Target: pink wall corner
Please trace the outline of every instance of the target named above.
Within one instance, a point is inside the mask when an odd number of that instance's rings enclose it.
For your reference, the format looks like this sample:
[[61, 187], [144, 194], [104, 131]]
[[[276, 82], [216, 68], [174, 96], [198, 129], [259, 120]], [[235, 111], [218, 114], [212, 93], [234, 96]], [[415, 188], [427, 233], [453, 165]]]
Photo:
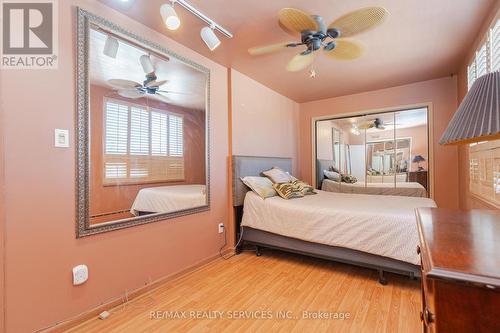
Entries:
[[298, 126], [299, 104], [292, 100], [279, 94], [272, 90], [231, 68], [232, 94], [232, 129], [233, 133], [232, 142], [234, 155], [264, 156], [277, 157], [291, 157], [293, 161], [293, 172], [298, 174], [300, 165], [298, 161]]
[[437, 143], [456, 109], [457, 99], [457, 86], [456, 77], [446, 77], [438, 79], [414, 83], [396, 87], [339, 97], [304, 103], [300, 104], [299, 136], [299, 157], [301, 177], [312, 183], [312, 143], [311, 125], [313, 117], [341, 114], [346, 114], [364, 111], [377, 110], [426, 103], [432, 103], [432, 114], [433, 140], [432, 144], [434, 155], [434, 199], [440, 207], [458, 208], [458, 155], [456, 147], [441, 146]]
[[[113, 298], [120, 297], [126, 291], [142, 286], [147, 282], [183, 270], [217, 254], [224, 238], [216, 232], [216, 224], [228, 220], [227, 169], [228, 141], [227, 69], [162, 35], [95, 1], [85, 0], [59, 1], [59, 68], [55, 70], [32, 70], [2, 71], [2, 94], [5, 148], [5, 231], [9, 241], [6, 245], [6, 332], [31, 332], [79, 314]], [[75, 94], [75, 17], [77, 5], [108, 19], [129, 30], [209, 68], [211, 72], [211, 118], [210, 147], [211, 169], [211, 209], [207, 212], [79, 239], [75, 238]], [[88, 282], [78, 287], [71, 286], [71, 270], [74, 265], [88, 264], [90, 275]], [[70, 149], [53, 148], [53, 128], [70, 128]]]

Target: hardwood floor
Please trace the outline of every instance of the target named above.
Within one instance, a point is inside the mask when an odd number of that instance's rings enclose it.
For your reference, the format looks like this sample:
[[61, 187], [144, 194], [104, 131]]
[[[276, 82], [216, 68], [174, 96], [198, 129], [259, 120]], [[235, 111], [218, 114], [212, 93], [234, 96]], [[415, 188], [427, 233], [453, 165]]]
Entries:
[[[379, 285], [375, 271], [337, 263], [274, 251], [265, 250], [260, 258], [251, 253], [244, 253], [227, 260], [218, 260], [196, 271], [169, 282], [134, 300], [111, 310], [111, 316], [104, 320], [91, 319], [68, 332], [134, 332], [354, 332], [421, 332], [419, 313], [421, 305], [419, 282], [405, 277], [388, 274], [389, 285]], [[315, 319], [302, 319], [304, 310], [311, 315], [320, 311], [331, 318]], [[218, 319], [189, 318], [193, 316], [218, 316]], [[339, 319], [340, 314], [350, 314], [349, 318]], [[188, 318], [165, 318], [184, 315]], [[241, 318], [246, 315], [260, 318]], [[194, 314], [190, 311], [200, 311]]]

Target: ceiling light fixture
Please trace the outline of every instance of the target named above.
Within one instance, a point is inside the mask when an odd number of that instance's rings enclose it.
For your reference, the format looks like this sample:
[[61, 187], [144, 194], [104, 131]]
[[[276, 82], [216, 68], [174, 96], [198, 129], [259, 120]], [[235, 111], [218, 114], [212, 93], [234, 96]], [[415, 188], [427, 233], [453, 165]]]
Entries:
[[109, 35], [108, 35], [107, 39], [106, 39], [103, 51], [103, 54], [107, 56], [115, 59], [118, 51], [119, 43], [117, 39]]
[[169, 30], [174, 30], [178, 29], [181, 23], [181, 22], [174, 8], [174, 5], [175, 1], [172, 1], [171, 4], [163, 4], [160, 8], [160, 14], [164, 23]]
[[213, 28], [215, 27], [212, 26], [208, 27], [201, 28], [200, 35], [202, 39], [210, 50], [211, 51], [215, 50], [221, 43], [221, 42], [214, 32]]
[[234, 36], [230, 32], [204, 14], [184, 0], [170, 0], [170, 3], [163, 4], [160, 8], [160, 13], [162, 18], [168, 29], [173, 30], [177, 29], [180, 25], [180, 20], [174, 9], [174, 4], [177, 4], [182, 7], [207, 24], [209, 25], [201, 29], [200, 33], [201, 37], [211, 51], [212, 51], [222, 43], [214, 32], [217, 31], [227, 38], [231, 38]]

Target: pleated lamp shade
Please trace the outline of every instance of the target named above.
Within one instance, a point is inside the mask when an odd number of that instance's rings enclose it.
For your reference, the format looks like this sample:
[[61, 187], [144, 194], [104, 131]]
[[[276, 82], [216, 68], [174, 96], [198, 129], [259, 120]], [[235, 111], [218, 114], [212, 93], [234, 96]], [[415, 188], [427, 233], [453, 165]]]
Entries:
[[471, 88], [463, 100], [448, 126], [439, 143], [444, 145], [451, 144], [461, 144], [500, 139], [500, 71], [496, 71], [482, 76], [476, 80]]

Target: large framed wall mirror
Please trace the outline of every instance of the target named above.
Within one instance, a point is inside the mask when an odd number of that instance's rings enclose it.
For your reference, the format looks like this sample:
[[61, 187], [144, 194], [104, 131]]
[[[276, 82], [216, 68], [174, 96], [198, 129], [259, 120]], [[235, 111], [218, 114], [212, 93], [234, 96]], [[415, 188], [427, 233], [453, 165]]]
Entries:
[[209, 209], [210, 196], [209, 185], [209, 70], [158, 45], [124, 30], [110, 22], [78, 8], [78, 65], [77, 172], [77, 237], [88, 235], [198, 212]]
[[315, 184], [318, 189], [335, 192], [366, 194], [401, 195], [406, 196], [429, 197], [431, 192], [430, 173], [430, 165], [431, 153], [429, 149], [429, 107], [419, 107], [395, 111], [336, 118], [325, 118], [313, 121], [315, 140], [314, 144], [315, 158]]

